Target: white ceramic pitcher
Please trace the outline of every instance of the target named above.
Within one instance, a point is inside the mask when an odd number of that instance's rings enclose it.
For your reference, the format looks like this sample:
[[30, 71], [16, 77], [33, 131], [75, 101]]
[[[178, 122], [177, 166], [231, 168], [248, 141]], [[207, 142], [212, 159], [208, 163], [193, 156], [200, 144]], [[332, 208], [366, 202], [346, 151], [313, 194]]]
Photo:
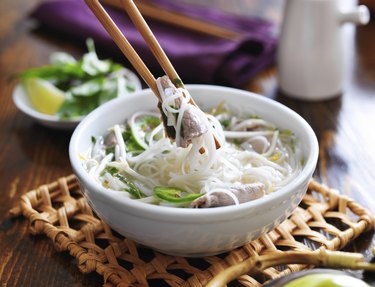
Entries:
[[279, 83], [281, 91], [285, 94], [292, 97], [308, 100], [319, 100], [328, 99], [341, 94], [343, 86], [343, 71], [344, 67], [343, 51], [340, 28], [342, 24], [348, 22], [358, 24], [368, 24], [370, 16], [367, 7], [362, 5], [353, 7], [351, 11], [340, 11], [337, 0], [286, 0], [284, 15], [280, 37], [280, 42], [278, 50], [278, 65]]

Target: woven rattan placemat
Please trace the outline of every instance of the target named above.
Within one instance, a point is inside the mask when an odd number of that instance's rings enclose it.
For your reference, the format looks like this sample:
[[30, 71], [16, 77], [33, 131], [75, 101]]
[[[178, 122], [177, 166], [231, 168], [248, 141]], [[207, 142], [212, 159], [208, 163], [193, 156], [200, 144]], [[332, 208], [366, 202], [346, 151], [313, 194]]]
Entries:
[[[105, 223], [96, 216], [81, 193], [74, 175], [69, 175], [49, 184], [43, 185], [23, 195], [19, 206], [10, 211], [13, 216], [23, 214], [29, 221], [31, 234], [45, 234], [53, 243], [58, 251], [66, 251], [77, 259], [79, 270], [83, 273], [96, 272], [102, 276], [106, 286], [205, 286], [208, 281], [223, 270], [252, 256], [287, 251], [304, 251], [309, 252], [314, 249], [323, 247], [330, 250], [339, 250], [362, 233], [374, 227], [373, 216], [364, 208], [349, 198], [315, 181], [310, 182], [308, 191], [300, 205], [291, 216], [271, 232], [228, 253], [202, 258], [187, 258], [165, 255], [142, 246], [117, 234]], [[268, 280], [305, 268], [306, 266], [294, 264], [260, 271], [256, 274], [240, 276], [233, 285], [238, 286], [260, 286]]]

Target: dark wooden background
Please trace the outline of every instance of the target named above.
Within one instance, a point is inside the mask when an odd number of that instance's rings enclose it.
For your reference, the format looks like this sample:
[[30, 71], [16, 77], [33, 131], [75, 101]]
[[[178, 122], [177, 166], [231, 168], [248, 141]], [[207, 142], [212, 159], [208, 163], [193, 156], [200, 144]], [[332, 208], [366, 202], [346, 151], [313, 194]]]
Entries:
[[[12, 91], [17, 82], [12, 79], [15, 74], [27, 68], [46, 64], [51, 52], [64, 50], [78, 57], [84, 52], [84, 47], [44, 29], [36, 28], [35, 23], [26, 18], [28, 14], [41, 0], [0, 0], [0, 7], [0, 250], [0, 286], [101, 286], [103, 282], [101, 277], [95, 274], [83, 275], [78, 271], [74, 261], [68, 254], [56, 252], [46, 237], [28, 235], [27, 222], [23, 219], [9, 219], [8, 214], [9, 209], [16, 204], [23, 193], [40, 185], [72, 173], [68, 156], [68, 144], [72, 133], [52, 130], [36, 124], [18, 111], [12, 101]], [[365, 27], [344, 27], [347, 70], [345, 89], [341, 96], [329, 101], [313, 103], [293, 100], [279, 94], [277, 90], [277, 68], [271, 68], [249, 82], [245, 88], [275, 99], [285, 104], [300, 113], [313, 127], [319, 139], [320, 145], [320, 159], [315, 175], [316, 179], [352, 197], [360, 203], [373, 211], [375, 207], [375, 50], [375, 20]], [[227, 4], [232, 1], [211, 1], [216, 6], [231, 8], [233, 12], [249, 10], [248, 16], [255, 11], [263, 11], [267, 18], [281, 20], [281, 1], [238, 1], [239, 6]], [[371, 232], [361, 236], [350, 246], [350, 250], [362, 252], [369, 261], [372, 257], [371, 248], [375, 246], [375, 236]], [[375, 283], [374, 277], [368, 274], [363, 275], [368, 282]], [[262, 9], [255, 10], [260, 5]]]

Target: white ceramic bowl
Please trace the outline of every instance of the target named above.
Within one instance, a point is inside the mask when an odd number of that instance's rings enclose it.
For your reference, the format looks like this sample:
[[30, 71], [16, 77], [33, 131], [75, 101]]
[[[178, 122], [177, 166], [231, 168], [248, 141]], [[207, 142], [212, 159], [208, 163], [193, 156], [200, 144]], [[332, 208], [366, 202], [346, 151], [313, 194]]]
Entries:
[[314, 132], [305, 120], [292, 110], [277, 102], [249, 92], [230, 88], [204, 85], [187, 85], [188, 89], [195, 100], [202, 109], [215, 107], [220, 101], [227, 101], [276, 124], [279, 128], [292, 130], [300, 140], [305, 160], [305, 164], [300, 174], [289, 184], [278, 191], [256, 200], [235, 206], [230, 206], [207, 209], [183, 209], [171, 207], [157, 206], [132, 200], [121, 195], [121, 192], [109, 191], [91, 178], [82, 166], [79, 154], [85, 153], [91, 144], [91, 137], [105, 134], [108, 128], [117, 123], [121, 123], [136, 111], [143, 110], [155, 109], [157, 102], [155, 97], [150, 90], [146, 90], [113, 100], [103, 105], [88, 115], [78, 126], [72, 135], [69, 152], [73, 169], [78, 178], [81, 187], [90, 204], [100, 217], [119, 233], [137, 242], [168, 254], [187, 256], [202, 256], [215, 254], [230, 250], [258, 237], [274, 228], [289, 216], [300, 202], [306, 191], [308, 183], [316, 166], [318, 155], [318, 144]]
[[[52, 115], [44, 114], [36, 110], [31, 103], [26, 93], [21, 85], [17, 85], [13, 92], [13, 101], [17, 108], [26, 115], [39, 123], [44, 126], [56, 129], [65, 130], [73, 130], [84, 117], [84, 116], [74, 118], [70, 119], [60, 119], [57, 115]], [[126, 77], [131, 80], [132, 83], [134, 83], [135, 91], [139, 91], [143, 89], [140, 81], [138, 77], [130, 70], [126, 69]]]

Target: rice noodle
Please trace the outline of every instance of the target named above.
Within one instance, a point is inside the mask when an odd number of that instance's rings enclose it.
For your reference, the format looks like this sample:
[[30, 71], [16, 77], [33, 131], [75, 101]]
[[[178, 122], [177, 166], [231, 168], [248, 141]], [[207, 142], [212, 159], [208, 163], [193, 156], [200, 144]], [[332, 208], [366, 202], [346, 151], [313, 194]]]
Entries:
[[[207, 115], [198, 109], [197, 114], [201, 122], [207, 127], [207, 131], [198, 137], [191, 139], [191, 143], [185, 148], [181, 147], [181, 136], [183, 132], [182, 119], [187, 110], [193, 108], [188, 103], [190, 95], [185, 89], [177, 89], [177, 93], [166, 89], [163, 94], [162, 111], [169, 115], [168, 122], [176, 128], [176, 142], [173, 142], [162, 133], [163, 129], [161, 124], [156, 125], [151, 131], [139, 133], [141, 127], [136, 127], [138, 119], [149, 117], [156, 117], [155, 113], [147, 112], [138, 112], [130, 118], [124, 128], [132, 131], [137, 142], [143, 150], [139, 151], [127, 151], [128, 146], [122, 135], [123, 129], [121, 125], [116, 125], [109, 131], [115, 134], [117, 143], [113, 153], [106, 154], [102, 138], [98, 138], [83, 161], [83, 165], [94, 178], [110, 189], [117, 190], [124, 190], [124, 184], [115, 179], [105, 168], [113, 168], [134, 183], [143, 192], [144, 196], [140, 201], [156, 204], [180, 206], [169, 202], [164, 202], [154, 196], [152, 189], [156, 186], [175, 187], [188, 194], [207, 194], [211, 192], [223, 192], [233, 199], [233, 204], [238, 204], [238, 200], [230, 190], [235, 186], [256, 183], [263, 183], [266, 194], [275, 191], [291, 181], [297, 176], [301, 169], [301, 149], [293, 135], [280, 131], [263, 119], [233, 116], [228, 108], [216, 115]], [[217, 150], [213, 135], [220, 141], [221, 147]], [[177, 108], [175, 99], [181, 101]], [[226, 122], [225, 129], [220, 122]], [[203, 146], [204, 153], [199, 152]], [[184, 94], [183, 100], [178, 97]]]

